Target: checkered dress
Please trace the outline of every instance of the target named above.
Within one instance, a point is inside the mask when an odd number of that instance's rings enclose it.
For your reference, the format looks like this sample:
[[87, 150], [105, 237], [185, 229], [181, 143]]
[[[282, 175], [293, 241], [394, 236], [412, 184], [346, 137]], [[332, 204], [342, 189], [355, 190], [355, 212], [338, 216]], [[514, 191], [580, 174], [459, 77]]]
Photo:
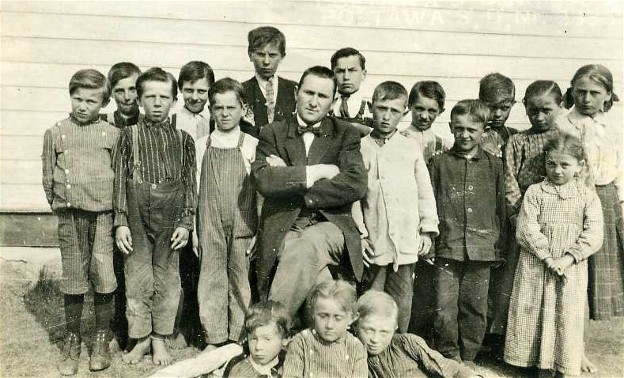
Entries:
[[[541, 369], [556, 370], [565, 374], [580, 375], [583, 350], [584, 315], [588, 277], [587, 258], [601, 247], [603, 235], [603, 221], [601, 205], [596, 193], [574, 182], [558, 186], [545, 181], [528, 187], [518, 219], [516, 237], [521, 248], [521, 252], [516, 272], [510, 306], [504, 360], [510, 364], [523, 367], [536, 366]], [[575, 263], [565, 271], [565, 279], [557, 278], [547, 270], [543, 260], [548, 257], [557, 258], [567, 253], [574, 257]]]

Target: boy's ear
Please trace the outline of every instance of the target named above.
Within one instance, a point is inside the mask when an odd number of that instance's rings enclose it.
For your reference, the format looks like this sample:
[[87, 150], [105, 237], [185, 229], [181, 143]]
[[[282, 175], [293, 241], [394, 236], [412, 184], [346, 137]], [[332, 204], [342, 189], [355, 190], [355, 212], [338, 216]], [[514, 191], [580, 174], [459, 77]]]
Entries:
[[366, 79], [367, 75], [367, 71], [365, 68], [362, 72], [362, 80], [360, 81], [364, 81]]

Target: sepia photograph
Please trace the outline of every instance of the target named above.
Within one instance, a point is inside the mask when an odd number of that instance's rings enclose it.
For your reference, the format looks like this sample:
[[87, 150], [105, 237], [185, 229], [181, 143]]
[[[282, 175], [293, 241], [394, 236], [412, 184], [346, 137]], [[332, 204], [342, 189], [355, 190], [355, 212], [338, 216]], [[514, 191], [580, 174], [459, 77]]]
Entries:
[[385, 377], [624, 377], [624, 106], [624, 0], [304, 0], [110, 1], [0, 0], [0, 377], [204, 377], [208, 378]]

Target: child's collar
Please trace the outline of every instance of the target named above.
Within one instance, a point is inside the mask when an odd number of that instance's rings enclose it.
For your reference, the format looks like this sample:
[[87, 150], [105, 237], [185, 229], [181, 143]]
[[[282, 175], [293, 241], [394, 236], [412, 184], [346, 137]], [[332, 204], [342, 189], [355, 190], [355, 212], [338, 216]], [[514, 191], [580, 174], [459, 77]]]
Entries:
[[272, 376], [272, 369], [278, 365], [279, 363], [279, 355], [275, 357], [275, 358], [265, 365], [261, 365], [256, 363], [251, 355], [249, 357], [249, 361], [253, 368], [259, 373], [263, 375], [270, 376], [268, 377]]
[[76, 124], [78, 126], [85, 126], [93, 124], [98, 123], [100, 120], [99, 116], [96, 118], [92, 120], [85, 122], [81, 122], [74, 117], [72, 113], [70, 113], [69, 117], [72, 123]]

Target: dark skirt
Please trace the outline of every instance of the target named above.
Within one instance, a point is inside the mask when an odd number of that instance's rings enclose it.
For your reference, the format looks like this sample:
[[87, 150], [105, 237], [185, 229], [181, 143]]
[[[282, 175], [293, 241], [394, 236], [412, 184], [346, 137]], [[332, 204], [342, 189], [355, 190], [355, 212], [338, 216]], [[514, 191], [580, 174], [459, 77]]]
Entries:
[[604, 219], [604, 240], [601, 249], [589, 258], [589, 274], [588, 297], [590, 318], [596, 320], [607, 320], [614, 316], [624, 316], [624, 230], [622, 218], [622, 213], [615, 186], [612, 182], [604, 186], [596, 186], [596, 191], [601, 201]]

